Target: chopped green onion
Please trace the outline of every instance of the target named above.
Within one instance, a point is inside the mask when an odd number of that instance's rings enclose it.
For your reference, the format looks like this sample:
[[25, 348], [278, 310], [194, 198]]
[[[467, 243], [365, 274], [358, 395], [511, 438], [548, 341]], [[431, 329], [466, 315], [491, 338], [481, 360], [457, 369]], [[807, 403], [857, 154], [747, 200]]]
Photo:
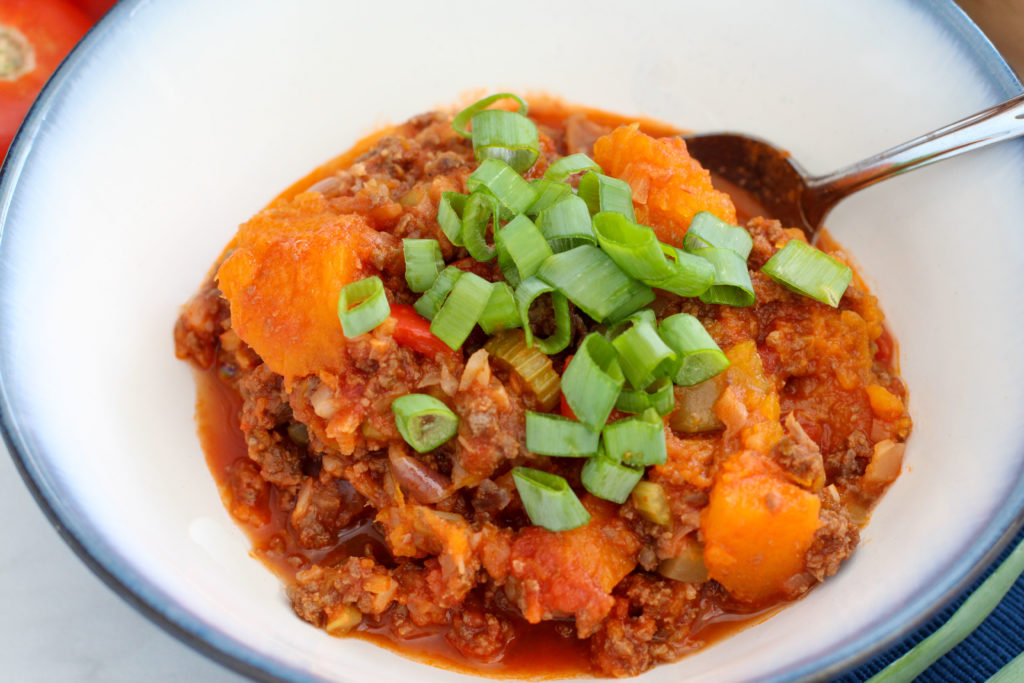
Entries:
[[667, 256], [672, 267], [672, 275], [662, 280], [647, 282], [650, 286], [671, 292], [680, 296], [689, 297], [698, 296], [704, 293], [714, 283], [715, 273], [714, 267], [709, 261], [671, 246], [662, 244], [662, 251]]
[[552, 181], [545, 178], [539, 178], [529, 181], [536, 194], [536, 198], [534, 202], [526, 211], [527, 215], [536, 216], [542, 211], [564, 198], [573, 194], [571, 186], [565, 183]]
[[1018, 683], [1024, 679], [1024, 654], [1020, 654], [1012, 660], [988, 679], [987, 683]]
[[683, 246], [688, 251], [692, 252], [698, 249], [709, 247], [727, 248], [737, 253], [744, 261], [748, 258], [752, 248], [752, 239], [749, 233], [744, 228], [727, 223], [708, 211], [701, 211], [694, 215], [684, 238]]
[[671, 371], [676, 365], [676, 353], [663, 341], [654, 325], [646, 321], [638, 319], [626, 330], [613, 339], [612, 343], [618, 354], [618, 360], [624, 374], [634, 389], [643, 389], [658, 377]]
[[449, 440], [457, 432], [459, 418], [443, 402], [431, 396], [413, 393], [398, 397], [392, 402], [391, 407], [399, 433], [410, 446], [420, 453], [431, 451]]
[[671, 526], [671, 512], [665, 492], [661, 485], [650, 481], [641, 481], [634, 488], [631, 495], [633, 505], [644, 519], [663, 526]]
[[561, 457], [589, 457], [597, 452], [601, 431], [593, 430], [583, 423], [556, 415], [526, 411], [526, 449], [537, 454]]
[[502, 220], [510, 220], [516, 215], [524, 212], [534, 203], [536, 196], [534, 188], [509, 165], [497, 159], [485, 159], [466, 181], [467, 188], [471, 193], [479, 191], [486, 192], [497, 199], [500, 207], [500, 216]]
[[430, 331], [454, 350], [459, 348], [468, 336], [484, 311], [491, 295], [492, 284], [471, 272], [464, 272], [455, 283], [440, 309], [432, 320]]
[[429, 289], [445, 266], [439, 243], [436, 239], [413, 239], [407, 238], [402, 240], [405, 265], [405, 275], [406, 281], [411, 291], [419, 293]]
[[971, 594], [942, 626], [868, 681], [868, 683], [900, 683], [912, 681], [932, 664], [972, 633], [989, 615], [1013, 586], [1016, 580], [1024, 571], [1024, 542], [1021, 542], [1006, 558], [998, 568]]
[[543, 527], [551, 531], [565, 531], [587, 524], [590, 520], [590, 515], [569, 486], [565, 479], [557, 475], [527, 467], [514, 467], [511, 473], [524, 508], [532, 524]]
[[773, 255], [762, 267], [762, 271], [774, 280], [787, 288], [833, 307], [837, 307], [852, 278], [852, 269], [829, 255], [813, 247], [798, 239], [791, 239], [784, 247]]
[[624, 383], [624, 379], [614, 346], [598, 333], [590, 333], [581, 343], [562, 375], [562, 391], [567, 403], [579, 420], [593, 429], [600, 429], [608, 418]]
[[486, 234], [488, 225], [493, 221], [496, 231], [498, 219], [500, 209], [496, 198], [483, 192], [473, 192], [466, 202], [463, 214], [462, 227], [462, 242], [473, 258], [482, 262], [488, 261], [495, 256], [495, 248], [486, 243]]
[[643, 466], [665, 464], [667, 457], [667, 452], [664, 425], [660, 416], [655, 409], [650, 408], [639, 416], [624, 418], [605, 426], [602, 431], [603, 444], [608, 456], [618, 462], [633, 466]]
[[653, 300], [654, 296], [650, 288], [625, 275], [609, 257], [597, 247], [585, 245], [548, 257], [538, 270], [538, 276], [553, 285], [595, 321], [602, 322], [614, 313], [623, 317]]
[[511, 330], [494, 336], [486, 343], [485, 348], [492, 357], [506, 366], [520, 378], [544, 410], [552, 410], [560, 399], [561, 379], [554, 369], [551, 359], [535, 347], [527, 347], [523, 330]]
[[676, 353], [677, 361], [672, 371], [673, 383], [684, 386], [690, 386], [700, 383], [717, 375], [729, 366], [729, 360], [696, 317], [685, 313], [680, 313], [665, 318], [658, 329], [662, 338]]
[[626, 299], [608, 315], [607, 320], [610, 323], [616, 323], [633, 314], [649, 304], [656, 298], [653, 290], [649, 287], [642, 286], [631, 289], [630, 296]]
[[506, 278], [512, 285], [517, 285], [523, 280], [535, 275], [546, 258], [552, 255], [552, 251], [540, 230], [529, 218], [521, 214], [498, 230], [495, 240], [499, 255], [499, 263]]
[[651, 228], [635, 223], [622, 214], [615, 212], [599, 212], [593, 216], [593, 231], [601, 247], [626, 274], [643, 282], [662, 280], [673, 276], [673, 270], [666, 259], [656, 235]]
[[521, 174], [533, 166], [539, 155], [539, 143], [537, 127], [531, 120], [522, 114], [498, 109], [480, 111], [472, 117], [472, 138], [475, 157], [479, 161], [490, 158], [501, 160]]
[[657, 326], [657, 321], [655, 312], [649, 308], [643, 308], [614, 323], [609, 326], [603, 335], [611, 342], [635, 323], [646, 323], [652, 325]]
[[622, 389], [614, 408], [623, 412], [635, 414], [643, 413], [649, 408], [655, 409], [658, 414], [663, 416], [672, 413], [675, 407], [675, 399], [672, 380], [667, 377], [660, 377], [644, 389]]
[[598, 497], [620, 504], [626, 501], [633, 489], [642, 478], [644, 473], [643, 468], [635, 468], [621, 464], [603, 453], [600, 452], [585, 463], [581, 471], [581, 482], [586, 490]]
[[704, 293], [699, 298], [706, 303], [723, 304], [738, 307], [751, 306], [755, 301], [755, 296], [745, 260], [736, 252], [727, 248], [708, 247], [695, 250], [694, 254], [708, 260], [715, 268], [715, 283]]
[[454, 192], [445, 192], [441, 194], [437, 215], [437, 221], [443, 232], [454, 246], [462, 246], [462, 216], [468, 195]]
[[593, 231], [590, 215], [585, 202], [579, 198], [570, 194], [538, 214], [536, 224], [554, 252], [563, 252], [583, 244], [594, 245], [598, 244]]
[[613, 211], [623, 214], [631, 221], [636, 221], [632, 198], [632, 191], [628, 183], [619, 179], [591, 171], [585, 174], [580, 180], [578, 187], [578, 195], [585, 200], [591, 214], [607, 211]]
[[456, 115], [451, 124], [454, 131], [461, 136], [467, 139], [471, 137], [471, 133], [466, 126], [471, 120], [474, 114], [484, 110], [493, 103], [503, 99], [513, 99], [517, 101], [519, 105], [518, 113], [525, 116], [528, 112], [528, 104], [520, 97], [512, 93], [497, 93], [481, 99], [465, 108]]
[[706, 291], [714, 279], [714, 268], [708, 261], [660, 243], [652, 229], [634, 222], [618, 212], [598, 212], [593, 218], [594, 232], [601, 247], [625, 273], [652, 287], [657, 287], [684, 296], [696, 296]]
[[454, 266], [447, 266], [438, 276], [431, 286], [414, 304], [415, 311], [428, 320], [433, 320], [444, 303], [446, 298], [457, 281], [462, 275], [463, 271]]
[[536, 340], [537, 346], [546, 354], [555, 354], [565, 349], [568, 345], [571, 338], [571, 322], [567, 298], [553, 287], [537, 277], [530, 277], [525, 280], [516, 288], [515, 295], [520, 320], [526, 336], [527, 345], [532, 346], [534, 342], [534, 336], [530, 320], [530, 307], [537, 298], [546, 293], [551, 295], [555, 324], [555, 331], [546, 338]]
[[374, 329], [390, 316], [390, 306], [381, 279], [375, 275], [344, 286], [340, 291], [337, 304], [337, 309], [344, 336], [350, 338], [355, 337]]
[[602, 172], [601, 167], [587, 155], [579, 153], [560, 158], [545, 171], [544, 178], [553, 181], [559, 182], [563, 181], [571, 175], [587, 171]]
[[492, 291], [487, 304], [478, 321], [481, 328], [489, 335], [504, 330], [516, 328], [521, 325], [520, 318], [513, 291], [506, 282], [497, 282], [492, 284]]

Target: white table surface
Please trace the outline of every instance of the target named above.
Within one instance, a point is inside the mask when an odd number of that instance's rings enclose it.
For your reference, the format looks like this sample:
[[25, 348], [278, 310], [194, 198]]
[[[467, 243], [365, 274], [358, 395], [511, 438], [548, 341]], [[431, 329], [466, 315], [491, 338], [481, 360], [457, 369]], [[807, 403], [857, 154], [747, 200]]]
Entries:
[[53, 529], [25, 486], [6, 449], [0, 445], [0, 607], [0, 680], [24, 682], [47, 681], [147, 682], [198, 681], [205, 683], [240, 683], [244, 679], [215, 662], [194, 651], [145, 618], [93, 575]]

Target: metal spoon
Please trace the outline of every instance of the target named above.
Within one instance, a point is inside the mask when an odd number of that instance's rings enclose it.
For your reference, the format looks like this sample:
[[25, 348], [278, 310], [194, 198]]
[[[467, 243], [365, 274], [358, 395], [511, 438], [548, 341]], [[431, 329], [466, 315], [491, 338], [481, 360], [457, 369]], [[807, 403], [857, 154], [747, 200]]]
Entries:
[[965, 152], [1019, 136], [1024, 135], [1024, 94], [827, 175], [811, 176], [786, 152], [761, 139], [734, 133], [697, 134], [684, 137], [690, 154], [710, 171], [748, 191], [766, 210], [769, 216], [776, 218], [788, 227], [801, 227], [812, 241], [830, 210], [846, 196], [885, 179]]

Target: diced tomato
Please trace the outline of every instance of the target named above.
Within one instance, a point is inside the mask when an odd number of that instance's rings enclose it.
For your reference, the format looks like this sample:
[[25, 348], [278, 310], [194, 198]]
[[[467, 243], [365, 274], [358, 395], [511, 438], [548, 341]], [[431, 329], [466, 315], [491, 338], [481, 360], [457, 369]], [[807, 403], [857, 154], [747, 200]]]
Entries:
[[444, 342], [430, 331], [430, 322], [418, 314], [412, 306], [400, 304], [391, 304], [391, 316], [395, 319], [396, 323], [393, 335], [397, 342], [427, 356], [432, 357], [438, 354], [450, 354], [454, 351]]

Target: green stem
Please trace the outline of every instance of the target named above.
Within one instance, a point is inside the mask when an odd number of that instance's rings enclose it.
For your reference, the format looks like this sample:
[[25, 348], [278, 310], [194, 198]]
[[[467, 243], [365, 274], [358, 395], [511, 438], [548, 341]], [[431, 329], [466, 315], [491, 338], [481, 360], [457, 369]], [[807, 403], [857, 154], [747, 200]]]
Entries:
[[1015, 683], [1024, 680], [1024, 654], [1020, 654], [990, 678], [987, 683]]
[[[1022, 541], [1006, 559], [956, 611], [945, 624], [897, 660], [870, 679], [868, 683], [900, 683], [912, 681], [933, 663], [962, 641], [984, 621], [1010, 589], [1024, 570], [1024, 541]], [[1021, 680], [1013, 677], [1013, 672], [1020, 672], [1023, 665], [1019, 657], [1007, 667], [1010, 677], [1004, 680]]]

